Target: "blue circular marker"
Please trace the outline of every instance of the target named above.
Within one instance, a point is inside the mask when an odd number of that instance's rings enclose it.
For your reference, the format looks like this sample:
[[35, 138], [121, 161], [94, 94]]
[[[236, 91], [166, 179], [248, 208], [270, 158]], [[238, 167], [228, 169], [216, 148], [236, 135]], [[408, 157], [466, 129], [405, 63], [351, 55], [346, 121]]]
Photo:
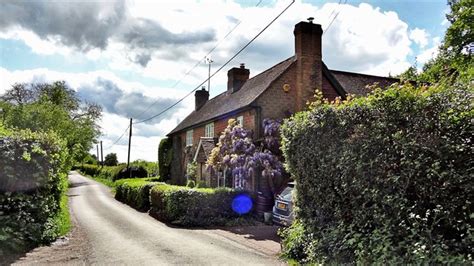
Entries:
[[232, 204], [232, 210], [240, 215], [248, 213], [252, 208], [253, 203], [252, 202], [251, 198], [248, 195], [244, 194], [240, 194], [233, 199]]

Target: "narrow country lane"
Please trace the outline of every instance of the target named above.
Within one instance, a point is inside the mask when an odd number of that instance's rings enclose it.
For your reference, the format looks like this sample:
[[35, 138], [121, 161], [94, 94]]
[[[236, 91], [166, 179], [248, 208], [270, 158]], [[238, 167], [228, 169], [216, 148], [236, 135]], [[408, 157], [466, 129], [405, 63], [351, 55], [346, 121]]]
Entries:
[[82, 244], [87, 243], [87, 251], [76, 255], [74, 263], [81, 262], [87, 264], [156, 265], [176, 264], [181, 265], [274, 265], [283, 263], [272, 256], [248, 247], [230, 239], [206, 230], [198, 230], [175, 228], [170, 227], [154, 219], [145, 213], [141, 213], [115, 200], [106, 186], [89, 179], [73, 171], [69, 177], [71, 185], [69, 192], [72, 218], [81, 230]]

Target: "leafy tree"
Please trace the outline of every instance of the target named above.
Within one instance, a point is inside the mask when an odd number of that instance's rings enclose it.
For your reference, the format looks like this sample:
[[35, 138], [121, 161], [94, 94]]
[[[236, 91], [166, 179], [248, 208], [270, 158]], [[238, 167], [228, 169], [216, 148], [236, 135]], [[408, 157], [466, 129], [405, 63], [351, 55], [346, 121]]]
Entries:
[[471, 82], [474, 76], [474, 61], [472, 47], [474, 44], [474, 21], [474, 6], [471, 0], [449, 0], [450, 13], [445, 16], [451, 24], [448, 28], [444, 37], [443, 43], [439, 46], [439, 52], [437, 56], [426, 63], [423, 68], [421, 73], [413, 72], [413, 66], [399, 76], [413, 80], [426, 81], [431, 83], [444, 82], [451, 84], [458, 82], [467, 83]]
[[81, 102], [74, 91], [63, 81], [58, 81], [51, 83], [19, 83], [15, 84], [0, 97], [1, 118], [3, 123], [6, 128], [15, 129], [29, 129], [36, 132], [45, 132], [54, 131], [58, 136], [66, 141], [66, 146], [70, 152], [70, 160], [82, 161], [85, 157], [100, 133], [100, 129], [97, 123], [101, 116], [101, 107], [95, 104]]
[[118, 165], [117, 153], [116, 155], [116, 153], [111, 153], [107, 154], [104, 161], [104, 165], [109, 166], [114, 166]]

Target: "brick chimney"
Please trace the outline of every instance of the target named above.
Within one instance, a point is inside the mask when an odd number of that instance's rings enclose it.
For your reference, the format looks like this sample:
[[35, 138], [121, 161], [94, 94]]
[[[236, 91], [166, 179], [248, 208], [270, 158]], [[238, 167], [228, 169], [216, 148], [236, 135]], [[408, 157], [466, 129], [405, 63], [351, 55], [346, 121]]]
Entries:
[[199, 110], [208, 100], [209, 98], [209, 92], [205, 89], [204, 85], [201, 90], [197, 90], [195, 93], [195, 111]]
[[228, 76], [227, 91], [229, 94], [238, 91], [249, 78], [250, 73], [249, 69], [246, 69], [244, 64], [242, 63], [239, 68], [234, 67], [228, 71]]
[[315, 89], [322, 90], [322, 30], [321, 25], [312, 23], [313, 18], [309, 18], [307, 22], [300, 22], [296, 24], [294, 29], [295, 41], [295, 49], [297, 69], [296, 80], [296, 111], [300, 111], [305, 109], [307, 101], [311, 99], [314, 94]]

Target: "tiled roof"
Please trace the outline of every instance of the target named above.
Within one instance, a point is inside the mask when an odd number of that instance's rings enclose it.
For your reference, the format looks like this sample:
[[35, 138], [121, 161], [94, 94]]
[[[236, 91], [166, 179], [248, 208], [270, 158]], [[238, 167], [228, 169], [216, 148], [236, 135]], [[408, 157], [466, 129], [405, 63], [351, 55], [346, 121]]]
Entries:
[[377, 82], [382, 89], [396, 82], [399, 82], [399, 79], [386, 77], [375, 76], [349, 72], [333, 70], [330, 70], [331, 73], [336, 79], [345, 91], [346, 93], [354, 95], [360, 95], [365, 96], [370, 91], [366, 87], [367, 85], [371, 85]]
[[206, 137], [201, 137], [194, 157], [194, 161], [198, 161], [199, 160], [198, 156], [199, 156], [200, 149], [202, 149], [204, 153], [205, 158], [207, 159], [209, 156], [213, 148], [216, 146], [214, 138]]
[[220, 116], [223, 116], [237, 110], [248, 106], [269, 87], [271, 83], [288, 69], [295, 60], [294, 56], [281, 62], [269, 69], [252, 78], [245, 82], [241, 89], [233, 93], [224, 92], [211, 99], [203, 106], [198, 110], [191, 113], [174, 129], [167, 135], [169, 135]]

